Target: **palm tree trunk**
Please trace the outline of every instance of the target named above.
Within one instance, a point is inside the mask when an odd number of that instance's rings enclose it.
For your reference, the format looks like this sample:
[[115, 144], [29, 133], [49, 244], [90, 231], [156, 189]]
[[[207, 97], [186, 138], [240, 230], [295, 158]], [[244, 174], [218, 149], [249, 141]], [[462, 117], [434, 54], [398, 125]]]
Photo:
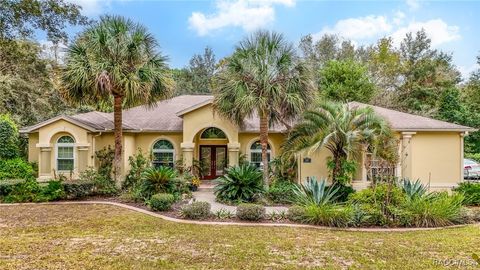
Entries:
[[265, 186], [268, 187], [269, 183], [269, 168], [267, 152], [268, 146], [268, 117], [266, 113], [261, 111], [260, 116], [260, 141], [262, 149], [262, 153], [263, 173], [263, 181]]
[[121, 185], [121, 174], [122, 152], [122, 110], [123, 96], [114, 96], [114, 135], [115, 139], [114, 172], [114, 179], [118, 187]]

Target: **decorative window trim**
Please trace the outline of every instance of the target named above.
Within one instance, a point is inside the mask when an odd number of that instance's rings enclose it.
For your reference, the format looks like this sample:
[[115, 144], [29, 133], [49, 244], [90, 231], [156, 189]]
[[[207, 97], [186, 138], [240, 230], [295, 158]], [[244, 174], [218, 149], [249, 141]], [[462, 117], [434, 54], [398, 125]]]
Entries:
[[[55, 167], [58, 172], [67, 172], [74, 171], [75, 169], [76, 156], [75, 145], [75, 140], [73, 136], [69, 135], [61, 135], [57, 140], [55, 146]], [[67, 147], [72, 148], [72, 158], [59, 158], [59, 148], [61, 147]], [[72, 160], [72, 169], [70, 170], [61, 170], [59, 167], [59, 160]], [[69, 137], [72, 141], [73, 142], [66, 142], [68, 143], [63, 142], [59, 142], [59, 140], [65, 137]]]
[[[156, 140], [155, 140], [151, 147], [152, 159], [152, 166], [155, 166], [156, 164], [160, 164], [160, 166], [162, 166], [161, 164], [166, 162], [157, 161], [153, 160], [155, 159], [155, 153], [165, 153], [172, 154], [172, 163], [171, 161], [172, 166], [170, 167], [174, 168], [176, 159], [175, 161], [176, 156], [175, 145], [172, 141], [166, 138], [160, 138]], [[156, 149], [154, 148], [157, 143], [161, 141], [165, 141], [169, 143], [172, 147], [172, 149]]]
[[[221, 129], [217, 127], [208, 127], [203, 130], [200, 135], [200, 140], [228, 140], [228, 138], [225, 132]], [[224, 137], [212, 138], [206, 138], [202, 136], [209, 130], [217, 130], [222, 133]]]

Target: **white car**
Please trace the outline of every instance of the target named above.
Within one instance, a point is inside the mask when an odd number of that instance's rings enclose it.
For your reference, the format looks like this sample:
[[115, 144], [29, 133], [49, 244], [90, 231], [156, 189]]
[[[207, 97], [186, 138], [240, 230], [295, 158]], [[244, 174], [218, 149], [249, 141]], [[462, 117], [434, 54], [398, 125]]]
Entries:
[[480, 164], [473, 160], [469, 159], [464, 159], [464, 178], [467, 179], [479, 179], [480, 177]]

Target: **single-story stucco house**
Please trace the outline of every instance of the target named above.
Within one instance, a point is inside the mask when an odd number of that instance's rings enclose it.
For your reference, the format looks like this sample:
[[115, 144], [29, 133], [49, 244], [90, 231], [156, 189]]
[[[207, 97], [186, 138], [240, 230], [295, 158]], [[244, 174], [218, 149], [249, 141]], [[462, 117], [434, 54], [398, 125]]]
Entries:
[[[185, 95], [158, 102], [155, 107], [139, 106], [123, 112], [123, 156], [122, 173], [129, 171], [128, 158], [140, 149], [145, 153], [151, 153], [154, 165], [174, 166], [176, 160], [182, 159], [186, 166], [191, 165], [194, 159], [204, 161], [210, 169], [205, 174], [205, 179], [212, 179], [223, 174], [225, 166], [238, 164], [240, 155], [244, 155], [252, 164], [260, 165], [261, 153], [259, 142], [259, 120], [254, 118], [245, 119], [245, 125], [241, 128], [214, 113], [211, 106], [213, 97], [205, 95]], [[400, 162], [391, 172], [400, 178], [420, 179], [430, 185], [431, 189], [448, 189], [457, 185], [463, 178], [463, 144], [464, 136], [474, 129], [467, 127], [379, 107], [372, 106], [375, 111], [389, 122], [399, 139]], [[29, 161], [38, 162], [40, 179], [53, 178], [54, 172], [67, 174], [71, 172], [75, 175], [91, 166], [97, 167], [94, 152], [109, 145], [114, 146], [113, 125], [113, 114], [94, 111], [70, 116], [59, 116], [22, 129], [22, 133], [28, 134], [29, 142]], [[318, 179], [328, 176], [326, 161], [329, 153], [325, 150], [311, 156], [298, 156], [298, 181], [314, 176]], [[286, 135], [284, 126], [274, 126], [269, 131], [269, 158], [272, 159], [280, 153], [282, 143]], [[369, 183], [365, 167], [360, 164], [353, 185], [356, 188], [366, 187]], [[370, 106], [351, 102], [350, 106]]]

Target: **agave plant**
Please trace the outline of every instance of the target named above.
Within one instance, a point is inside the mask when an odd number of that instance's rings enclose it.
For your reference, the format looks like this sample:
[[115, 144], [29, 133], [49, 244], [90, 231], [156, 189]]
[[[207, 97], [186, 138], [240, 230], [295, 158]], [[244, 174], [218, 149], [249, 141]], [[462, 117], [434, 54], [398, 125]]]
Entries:
[[168, 186], [173, 179], [177, 176], [177, 174], [175, 170], [169, 167], [164, 167], [163, 166], [156, 168], [154, 167], [146, 169], [142, 174], [142, 179], [151, 183], [155, 186], [156, 193], [157, 192], [163, 192], [167, 190]]
[[241, 201], [248, 202], [252, 201], [255, 195], [263, 192], [262, 176], [262, 172], [255, 167], [249, 164], [245, 164], [238, 166], [228, 168], [225, 175], [216, 180], [216, 185], [214, 189], [214, 192], [217, 197], [222, 200], [233, 201]]
[[318, 182], [314, 176], [304, 183], [300, 185], [295, 187], [294, 192], [295, 196], [293, 202], [299, 205], [305, 206], [312, 205], [321, 206], [334, 203], [337, 198], [337, 193], [340, 187], [333, 185], [327, 188], [327, 181], [324, 179]]
[[428, 188], [424, 185], [421, 183], [420, 179], [418, 179], [414, 182], [413, 182], [409, 179], [403, 179], [401, 182], [401, 186], [403, 190], [409, 199], [417, 198], [421, 198], [427, 194]]

